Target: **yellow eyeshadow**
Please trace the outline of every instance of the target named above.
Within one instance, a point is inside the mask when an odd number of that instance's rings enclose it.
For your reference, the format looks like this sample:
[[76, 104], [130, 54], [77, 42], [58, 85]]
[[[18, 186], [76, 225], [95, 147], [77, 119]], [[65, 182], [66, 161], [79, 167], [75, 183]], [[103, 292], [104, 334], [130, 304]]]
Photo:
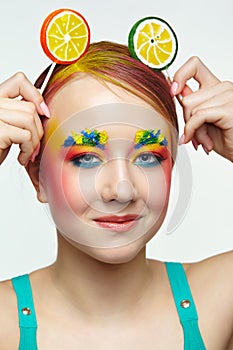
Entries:
[[59, 150], [64, 139], [65, 135], [65, 134], [61, 132], [61, 127], [59, 130], [59, 123], [57, 119], [56, 118], [52, 118], [48, 120], [46, 128], [45, 137], [44, 139], [46, 144], [49, 143], [49, 147], [55, 152]]
[[71, 159], [76, 157], [74, 156], [78, 156], [82, 154], [88, 153], [92, 153], [98, 155], [103, 161], [104, 157], [103, 152], [98, 148], [94, 146], [77, 145], [73, 145], [68, 148], [66, 154], [66, 159]]

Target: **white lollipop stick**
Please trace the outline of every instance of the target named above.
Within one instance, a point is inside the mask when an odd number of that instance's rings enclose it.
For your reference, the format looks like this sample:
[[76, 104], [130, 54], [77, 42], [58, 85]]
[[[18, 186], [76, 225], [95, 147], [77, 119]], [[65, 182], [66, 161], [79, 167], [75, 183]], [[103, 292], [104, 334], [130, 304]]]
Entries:
[[56, 65], [56, 62], [53, 62], [46, 76], [40, 89], [39, 90], [42, 95], [44, 91], [51, 76]]
[[[167, 69], [163, 71], [166, 78], [170, 86], [172, 85], [173, 80], [170, 75]], [[182, 98], [183, 98], [181, 94], [179, 94], [175, 96], [182, 107]]]

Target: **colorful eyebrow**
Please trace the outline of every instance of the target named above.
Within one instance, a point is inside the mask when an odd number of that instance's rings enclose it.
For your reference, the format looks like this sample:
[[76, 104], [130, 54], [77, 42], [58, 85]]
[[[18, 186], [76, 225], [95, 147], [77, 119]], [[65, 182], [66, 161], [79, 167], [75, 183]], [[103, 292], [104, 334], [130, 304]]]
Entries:
[[68, 136], [65, 140], [62, 146], [64, 147], [68, 147], [76, 145], [82, 145], [96, 147], [103, 149], [108, 140], [108, 135], [106, 131], [102, 131], [100, 132], [96, 130], [91, 131], [91, 130], [86, 128], [86, 129], [81, 131], [81, 134], [78, 134], [73, 131], [71, 131], [72, 136]]
[[167, 140], [161, 132], [160, 129], [154, 129], [156, 130], [149, 129], [151, 130], [141, 130], [137, 131], [135, 137], [134, 141], [135, 145], [134, 147], [137, 149], [145, 145], [150, 144], [158, 144], [162, 146], [166, 146], [167, 148], [168, 142]]

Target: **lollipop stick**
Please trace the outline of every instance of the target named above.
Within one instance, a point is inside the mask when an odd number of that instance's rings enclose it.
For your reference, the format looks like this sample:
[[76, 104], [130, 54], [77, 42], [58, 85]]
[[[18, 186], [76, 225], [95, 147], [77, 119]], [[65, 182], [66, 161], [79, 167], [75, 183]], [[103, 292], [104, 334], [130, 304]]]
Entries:
[[[167, 69], [163, 71], [165, 72], [164, 73], [167, 80], [170, 86], [171, 86], [173, 81]], [[179, 94], [175, 96], [182, 107], [182, 96], [183, 95]]]
[[40, 89], [39, 89], [41, 94], [43, 94], [44, 91], [51, 76], [56, 65], [56, 62], [53, 62], [46, 76]]

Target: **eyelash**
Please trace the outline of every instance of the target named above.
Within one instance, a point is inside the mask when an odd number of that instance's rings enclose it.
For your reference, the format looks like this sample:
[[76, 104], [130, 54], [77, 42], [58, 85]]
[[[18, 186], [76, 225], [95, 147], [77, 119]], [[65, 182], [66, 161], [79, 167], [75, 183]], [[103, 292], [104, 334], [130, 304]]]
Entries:
[[[146, 167], [154, 167], [161, 164], [166, 158], [164, 158], [155, 154], [152, 152], [145, 152], [140, 154], [135, 158], [134, 163], [135, 164], [139, 166]], [[148, 163], [148, 161], [146, 162], [137, 163], [136, 160], [141, 157], [144, 157], [142, 156], [153, 157], [154, 161]]]
[[[99, 156], [95, 154], [89, 152], [84, 154], [82, 154], [74, 157], [70, 160], [75, 166], [85, 168], [93, 168], [100, 165], [103, 162]], [[166, 159], [153, 153], [154, 152], [145, 152], [140, 154], [136, 157], [132, 163], [138, 166], [145, 167], [154, 167], [162, 163], [162, 161]], [[147, 162], [145, 159], [138, 162], [137, 163], [137, 159], [139, 159], [146, 156], [147, 156]], [[150, 160], [148, 163], [148, 157], [150, 157]], [[94, 159], [98, 159], [94, 161], [93, 162]], [[85, 162], [85, 158], [87, 158], [86, 160]], [[151, 161], [152, 159], [153, 157], [153, 161]]]
[[[95, 155], [97, 154], [93, 154], [89, 152], [88, 153], [82, 154], [71, 159], [71, 161], [75, 166], [85, 168], [92, 168], [97, 166], [101, 164], [102, 162], [102, 161], [99, 156]], [[85, 164], [85, 157], [89, 157], [89, 161], [91, 159], [93, 160], [94, 158], [98, 159], [98, 161], [92, 162], [86, 162]]]

